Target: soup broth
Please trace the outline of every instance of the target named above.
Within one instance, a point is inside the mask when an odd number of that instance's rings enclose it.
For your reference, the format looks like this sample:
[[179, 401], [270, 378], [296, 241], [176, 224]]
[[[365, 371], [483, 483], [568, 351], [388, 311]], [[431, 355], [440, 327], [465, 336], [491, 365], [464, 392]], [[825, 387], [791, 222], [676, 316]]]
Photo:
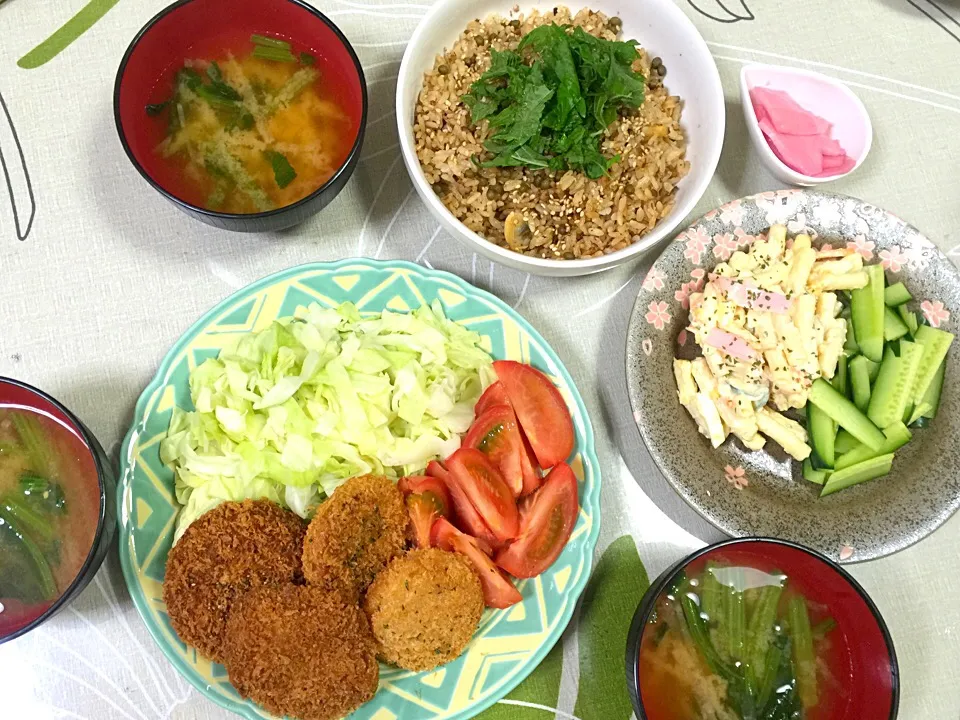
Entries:
[[92, 547], [99, 519], [99, 494], [96, 490], [96, 469], [89, 449], [73, 429], [46, 415], [27, 408], [0, 405], [0, 608], [0, 637], [23, 627], [45, 611], [70, 585], [80, 571]]
[[844, 717], [850, 701], [846, 679], [851, 663], [845, 636], [829, 613], [780, 571], [712, 560], [704, 565], [691, 567], [668, 591], [662, 594], [643, 633], [638, 668], [642, 700], [649, 720], [740, 720], [744, 718], [806, 720], [829, 720]]
[[214, 211], [247, 214], [273, 210], [299, 201], [326, 183], [346, 160], [358, 132], [357, 121], [345, 111], [342, 90], [335, 79], [325, 76], [322, 59], [283, 40], [255, 34], [239, 42], [234, 38], [223, 38], [205, 55], [185, 60], [182, 66], [170, 72], [163, 98], [145, 108], [149, 119], [164, 131], [156, 149], [168, 167], [167, 188], [189, 203]]

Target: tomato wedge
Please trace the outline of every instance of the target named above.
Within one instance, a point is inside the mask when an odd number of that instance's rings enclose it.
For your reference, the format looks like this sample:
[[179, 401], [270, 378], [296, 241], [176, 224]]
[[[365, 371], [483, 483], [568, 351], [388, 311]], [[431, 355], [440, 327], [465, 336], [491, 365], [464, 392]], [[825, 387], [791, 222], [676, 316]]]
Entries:
[[485, 603], [488, 607], [497, 608], [509, 607], [521, 601], [522, 596], [512, 583], [480, 548], [475, 538], [465, 535], [444, 519], [435, 520], [431, 533], [431, 539], [434, 546], [450, 552], [458, 552], [466, 556], [473, 565], [480, 580]]
[[479, 417], [488, 409], [496, 405], [505, 405], [509, 406], [509, 400], [503, 386], [500, 382], [494, 382], [482, 393], [475, 406], [475, 417]]
[[498, 553], [495, 558], [496, 564], [514, 576], [520, 578], [528, 578], [537, 576], [553, 564], [564, 548], [576, 523], [579, 508], [577, 480], [569, 465], [562, 463], [553, 468], [546, 478], [542, 487], [526, 501], [522, 513], [520, 534], [517, 540]]
[[461, 443], [463, 447], [476, 448], [485, 454], [498, 469], [515, 497], [520, 496], [524, 485], [523, 468], [521, 462], [521, 456], [524, 451], [523, 442], [514, 412], [510, 405], [491, 405], [476, 419]]
[[541, 468], [550, 468], [567, 459], [574, 448], [574, 430], [571, 416], [558, 390], [545, 375], [533, 367], [513, 361], [494, 361], [493, 366], [516, 414], [521, 428], [528, 440]]
[[401, 478], [398, 482], [398, 489], [406, 496], [413, 494], [423, 495], [432, 494], [431, 499], [437, 503], [437, 510], [442, 517], [450, 517], [451, 502], [447, 488], [442, 478], [426, 475], [424, 476], [410, 476]]
[[522, 444], [522, 449], [520, 458], [523, 483], [521, 493], [521, 497], [528, 496], [537, 490], [541, 485], [542, 481], [541, 472], [535, 456], [528, 440], [521, 429], [520, 433]]
[[519, 514], [513, 494], [500, 474], [483, 453], [474, 448], [462, 447], [446, 460], [446, 466], [450, 473], [451, 496], [455, 496], [454, 487], [459, 487], [495, 537], [502, 542], [516, 538], [519, 531]]
[[487, 456], [499, 470], [515, 497], [527, 495], [536, 490], [540, 484], [540, 473], [531, 449], [520, 429], [513, 409], [507, 404], [490, 405], [474, 422], [463, 441], [463, 446], [477, 448]]
[[398, 483], [398, 488], [404, 493], [406, 505], [413, 529], [415, 544], [420, 548], [430, 547], [430, 531], [435, 520], [439, 517], [449, 517], [451, 504], [447, 488], [441, 479], [427, 476], [402, 477]]
[[426, 472], [431, 476], [440, 479], [448, 490], [453, 512], [453, 518], [457, 525], [480, 542], [481, 547], [488, 555], [492, 555], [495, 547], [501, 544], [494, 535], [458, 483], [453, 482], [451, 475], [443, 465], [436, 461], [432, 461], [428, 464]]

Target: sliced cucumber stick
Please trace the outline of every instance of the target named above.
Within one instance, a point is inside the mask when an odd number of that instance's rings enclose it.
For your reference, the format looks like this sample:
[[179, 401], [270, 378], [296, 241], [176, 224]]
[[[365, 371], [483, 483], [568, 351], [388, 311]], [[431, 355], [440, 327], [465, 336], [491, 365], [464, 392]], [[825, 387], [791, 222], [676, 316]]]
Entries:
[[851, 356], [859, 353], [859, 347], [857, 342], [853, 323], [851, 318], [845, 318], [847, 329], [844, 350], [847, 354]]
[[894, 353], [892, 347], [887, 346], [877, 379], [874, 384], [867, 413], [868, 418], [878, 427], [886, 427], [901, 420], [911, 396], [921, 359], [924, 353], [923, 348], [917, 343], [900, 341], [900, 358]]
[[869, 379], [872, 384], [876, 379], [879, 373], [880, 367], [880, 363], [874, 362], [868, 359], [866, 361], [866, 365]]
[[908, 333], [908, 327], [893, 309], [889, 307], [885, 307], [884, 312], [884, 340], [888, 342], [899, 339]]
[[836, 390], [842, 394], [846, 395], [848, 386], [848, 357], [842, 354], [838, 359], [837, 369], [831, 383]]
[[895, 454], [890, 453], [881, 455], [832, 473], [826, 481], [820, 494], [821, 498], [854, 485], [886, 475], [890, 472]]
[[909, 429], [903, 423], [899, 421], [883, 430], [886, 440], [879, 451], [872, 450], [865, 445], [859, 444], [852, 449], [836, 458], [835, 469], [841, 470], [878, 456], [894, 452], [910, 441], [912, 435]]
[[940, 365], [918, 406], [925, 406], [921, 413], [921, 417], [932, 418], [936, 418], [940, 403], [945, 374], [946, 359]]
[[910, 301], [913, 297], [902, 282], [899, 282], [887, 287], [884, 292], [884, 302], [889, 307], [900, 306]]
[[915, 337], [917, 344], [923, 347], [923, 352], [911, 394], [914, 404], [919, 405], [924, 397], [947, 353], [954, 339], [954, 334], [927, 326], [920, 326]]
[[811, 446], [823, 465], [828, 468], [833, 468], [835, 460], [835, 445], [836, 428], [833, 419], [817, 406], [810, 404], [807, 410], [807, 423]]
[[885, 440], [883, 433], [851, 402], [845, 397], [839, 393], [825, 380], [819, 378], [812, 384], [809, 398], [810, 402], [818, 407], [861, 442], [875, 450], [879, 450]]
[[826, 469], [815, 469], [811, 461], [810, 456], [802, 462], [802, 473], [804, 478], [809, 481], [822, 486], [831, 473], [831, 471]]
[[852, 291], [851, 295], [852, 317], [857, 343], [862, 354], [876, 362], [881, 362], [883, 354], [884, 332], [884, 279], [883, 269], [879, 264], [864, 267], [869, 279], [867, 286]]
[[843, 455], [861, 444], [857, 439], [852, 436], [849, 432], [843, 429], [840, 429], [835, 440], [835, 455]]
[[866, 412], [870, 401], [870, 383], [868, 367], [869, 360], [862, 355], [858, 355], [849, 362], [848, 369], [852, 390], [853, 401], [857, 408], [862, 412]]
[[907, 309], [906, 305], [899, 305], [897, 309], [898, 314], [906, 325], [911, 336], [915, 336], [919, 327], [919, 323], [915, 312], [912, 312]]

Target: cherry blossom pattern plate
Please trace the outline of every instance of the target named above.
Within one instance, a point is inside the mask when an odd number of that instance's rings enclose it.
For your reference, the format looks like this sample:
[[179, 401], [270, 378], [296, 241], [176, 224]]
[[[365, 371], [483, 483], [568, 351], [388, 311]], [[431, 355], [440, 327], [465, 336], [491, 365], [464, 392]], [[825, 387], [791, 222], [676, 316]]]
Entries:
[[708, 521], [732, 536], [771, 536], [801, 543], [841, 562], [857, 562], [885, 556], [921, 540], [946, 521], [960, 505], [960, 346], [950, 349], [941, 409], [928, 428], [915, 431], [913, 441], [899, 451], [889, 476], [819, 499], [818, 487], [802, 479], [799, 467], [771, 440], [762, 451], [750, 452], [732, 437], [715, 451], [698, 431], [695, 423], [678, 401], [671, 360], [679, 353], [693, 354], [692, 337], [686, 334], [689, 295], [701, 289], [710, 270], [738, 249], [746, 248], [774, 224], [787, 224], [790, 236], [804, 231], [814, 237], [814, 246], [854, 247], [868, 263], [882, 263], [889, 283], [903, 281], [914, 297], [911, 306], [931, 325], [957, 334], [960, 315], [960, 273], [942, 253], [915, 228], [889, 212], [850, 197], [803, 190], [766, 192], [732, 202], [703, 216], [668, 245], [646, 275], [634, 308], [627, 337], [626, 374], [634, 417], [650, 453], [674, 489]]

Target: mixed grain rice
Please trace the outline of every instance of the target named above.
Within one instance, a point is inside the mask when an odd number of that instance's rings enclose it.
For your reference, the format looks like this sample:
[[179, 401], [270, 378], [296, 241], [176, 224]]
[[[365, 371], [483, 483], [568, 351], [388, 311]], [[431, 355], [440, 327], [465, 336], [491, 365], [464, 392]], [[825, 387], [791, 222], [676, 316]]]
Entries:
[[469, 110], [461, 99], [490, 64], [490, 49], [515, 50], [521, 38], [540, 24], [578, 25], [591, 34], [609, 40], [618, 40], [619, 22], [585, 8], [572, 17], [568, 8], [559, 7], [545, 13], [517, 14], [510, 19], [498, 16], [472, 21], [451, 48], [437, 57], [432, 70], [426, 73], [416, 108], [414, 130], [417, 152], [424, 174], [446, 207], [466, 226], [492, 242], [530, 256], [553, 259], [574, 259], [605, 255], [635, 243], [672, 210], [677, 184], [690, 168], [685, 158], [686, 140], [680, 126], [681, 100], [668, 93], [646, 52], [640, 49], [634, 68], [647, 78], [646, 99], [636, 112], [622, 115], [608, 130], [600, 148], [605, 156], [621, 155], [606, 177], [594, 181], [575, 171], [557, 172], [519, 168], [478, 168], [471, 158], [487, 159], [492, 156], [482, 147], [489, 134], [486, 120], [472, 128]]

